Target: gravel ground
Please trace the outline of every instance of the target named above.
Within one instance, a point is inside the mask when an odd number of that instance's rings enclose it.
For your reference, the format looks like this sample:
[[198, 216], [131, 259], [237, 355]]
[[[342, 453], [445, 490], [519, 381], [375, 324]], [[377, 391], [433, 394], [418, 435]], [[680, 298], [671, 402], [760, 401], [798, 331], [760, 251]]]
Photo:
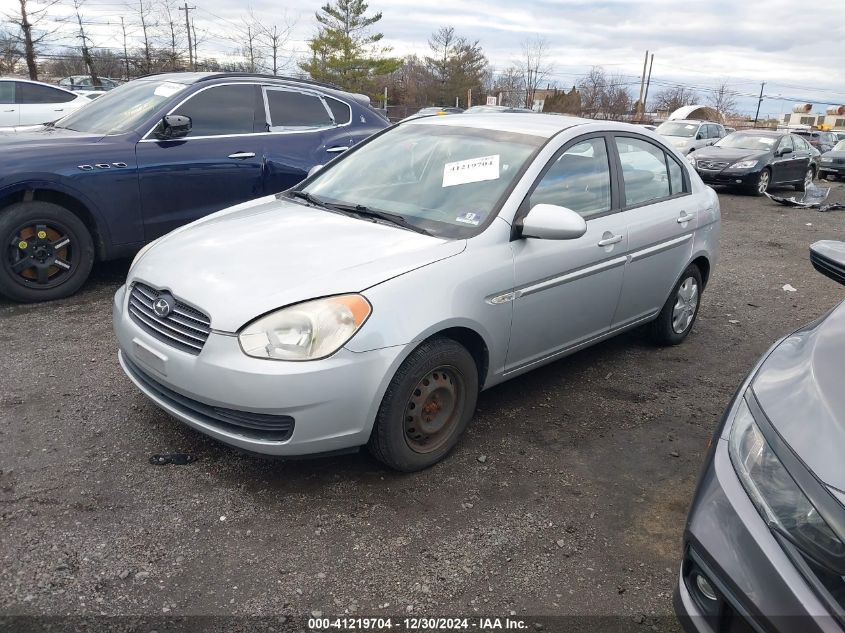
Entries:
[[[242, 454], [199, 435], [155, 408], [134, 389], [118, 367], [110, 315], [112, 294], [123, 280], [129, 262], [100, 265], [83, 291], [72, 299], [30, 307], [0, 302], [0, 339], [3, 361], [0, 385], [0, 611], [4, 615], [287, 615], [412, 615], [623, 616], [637, 627], [674, 630], [671, 601], [685, 516], [707, 442], [726, 403], [756, 359], [777, 337], [820, 315], [842, 299], [842, 288], [811, 270], [807, 246], [816, 239], [844, 239], [845, 214], [784, 208], [766, 200], [722, 192], [722, 258], [704, 295], [700, 317], [687, 343], [672, 349], [654, 349], [639, 332], [629, 333], [483, 393], [475, 420], [453, 456], [433, 469], [409, 476], [386, 471], [364, 453], [328, 459], [285, 462]], [[199, 459], [185, 466], [152, 466], [150, 454], [184, 450]], [[845, 185], [836, 182], [830, 199], [845, 201]]]

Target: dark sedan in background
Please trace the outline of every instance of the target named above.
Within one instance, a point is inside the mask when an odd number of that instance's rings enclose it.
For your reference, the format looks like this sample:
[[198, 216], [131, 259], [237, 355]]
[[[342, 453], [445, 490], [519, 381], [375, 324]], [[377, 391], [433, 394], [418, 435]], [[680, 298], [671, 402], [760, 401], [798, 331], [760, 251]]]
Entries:
[[762, 195], [772, 186], [792, 185], [801, 192], [812, 182], [818, 172], [818, 155], [804, 139], [791, 133], [777, 131], [749, 130], [731, 133], [711, 146], [700, 149], [688, 158], [704, 182], [711, 185], [723, 185], [740, 188], [753, 195]]
[[315, 165], [324, 164], [390, 123], [370, 106], [368, 98], [314, 82], [279, 77], [234, 73], [172, 73], [147, 76], [115, 88], [72, 114], [52, 124], [0, 136], [0, 242], [5, 247], [0, 258], [0, 293], [20, 302], [42, 301], [68, 296], [82, 286], [94, 261], [130, 256], [147, 243], [180, 226], [227, 207], [287, 189], [301, 181]]
[[845, 177], [845, 139], [837, 143], [832, 150], [825, 153], [820, 157], [820, 165], [819, 176], [832, 179]]
[[812, 146], [822, 153], [831, 150], [838, 140], [837, 135], [832, 132], [817, 130], [797, 130], [794, 133], [802, 137]]
[[[845, 630], [845, 452], [845, 391], [841, 382], [845, 371], [845, 302], [824, 316], [781, 340], [766, 354], [739, 389], [711, 443], [685, 529], [683, 561], [674, 606], [686, 630], [695, 633], [746, 632], [816, 633]], [[811, 260], [816, 270], [845, 285], [845, 242], [823, 241], [811, 246]]]

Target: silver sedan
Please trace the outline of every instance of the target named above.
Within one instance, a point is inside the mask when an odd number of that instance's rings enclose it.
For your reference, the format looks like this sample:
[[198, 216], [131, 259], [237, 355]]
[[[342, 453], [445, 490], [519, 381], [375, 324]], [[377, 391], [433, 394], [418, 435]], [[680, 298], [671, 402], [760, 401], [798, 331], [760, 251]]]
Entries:
[[380, 133], [315, 173], [293, 190], [229, 208], [175, 231], [143, 248], [113, 302], [121, 366], [141, 391], [171, 415], [218, 440], [250, 451], [278, 455], [319, 454], [367, 447], [385, 465], [408, 472], [431, 466], [450, 453], [472, 417], [479, 391], [645, 323], [658, 344], [679, 344], [690, 333], [718, 254], [720, 211], [717, 196], [661, 137], [638, 126], [534, 114], [482, 114], [412, 120]]

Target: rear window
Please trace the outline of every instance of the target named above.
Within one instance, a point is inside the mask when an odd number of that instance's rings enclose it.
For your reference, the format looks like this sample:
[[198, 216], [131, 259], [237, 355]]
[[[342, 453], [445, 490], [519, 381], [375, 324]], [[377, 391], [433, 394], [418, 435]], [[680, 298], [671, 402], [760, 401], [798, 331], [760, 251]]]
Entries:
[[325, 102], [328, 106], [334, 118], [336, 125], [341, 125], [348, 124], [351, 120], [351, 109], [349, 105], [339, 100], [328, 97], [325, 98]]
[[59, 89], [37, 84], [24, 82], [19, 82], [19, 103], [26, 104], [39, 104], [62, 103], [68, 102], [75, 99], [76, 95], [70, 93]]
[[332, 126], [333, 122], [321, 99], [315, 95], [295, 91], [275, 89], [265, 89], [269, 120], [271, 130], [275, 128], [315, 128]]
[[11, 104], [15, 103], [15, 86], [14, 82], [6, 81], [0, 81], [0, 104]]

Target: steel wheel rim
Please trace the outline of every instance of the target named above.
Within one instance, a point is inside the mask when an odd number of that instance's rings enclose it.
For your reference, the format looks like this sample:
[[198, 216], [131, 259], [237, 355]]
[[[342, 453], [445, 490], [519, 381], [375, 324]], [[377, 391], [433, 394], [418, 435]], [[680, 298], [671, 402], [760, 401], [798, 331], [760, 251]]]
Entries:
[[4, 266], [16, 282], [25, 287], [43, 289], [49, 289], [62, 284], [73, 271], [79, 257], [78, 249], [72, 240], [70, 231], [58, 221], [35, 220], [20, 225], [7, 236], [7, 252], [4, 258]]
[[677, 334], [682, 334], [689, 328], [694, 318], [697, 311], [699, 295], [697, 281], [692, 277], [687, 277], [681, 284], [676, 295], [676, 302], [673, 309], [672, 318], [672, 323], [673, 331]]
[[406, 443], [414, 452], [426, 454], [436, 451], [444, 446], [452, 436], [460, 421], [464, 406], [466, 390], [462, 374], [455, 367], [443, 365], [428, 371], [411, 391], [405, 405], [403, 426]]
[[769, 182], [769, 175], [767, 171], [763, 171], [760, 175], [758, 185], [758, 191], [761, 193], [765, 193], [767, 190]]

